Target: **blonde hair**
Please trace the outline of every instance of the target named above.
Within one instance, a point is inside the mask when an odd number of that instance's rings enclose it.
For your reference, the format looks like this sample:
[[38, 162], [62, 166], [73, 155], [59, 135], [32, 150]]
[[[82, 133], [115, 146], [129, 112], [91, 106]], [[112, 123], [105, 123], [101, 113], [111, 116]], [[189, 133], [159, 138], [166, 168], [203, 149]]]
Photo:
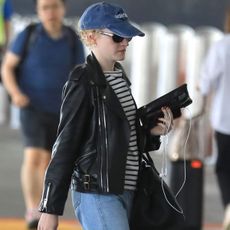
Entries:
[[96, 30], [80, 30], [79, 33], [79, 35], [82, 41], [87, 47], [91, 48], [96, 45], [95, 41], [95, 37], [97, 36], [98, 31]]

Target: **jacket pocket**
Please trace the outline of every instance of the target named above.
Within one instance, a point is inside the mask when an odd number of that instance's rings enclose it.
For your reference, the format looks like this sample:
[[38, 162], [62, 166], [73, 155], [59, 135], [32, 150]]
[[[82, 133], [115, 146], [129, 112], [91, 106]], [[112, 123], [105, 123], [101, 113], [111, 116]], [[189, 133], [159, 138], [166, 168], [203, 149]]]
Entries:
[[96, 149], [93, 150], [88, 152], [79, 157], [79, 158], [76, 162], [75, 164], [78, 169], [80, 169], [80, 171], [88, 172], [91, 168], [95, 161], [96, 157], [96, 151], [97, 153]]

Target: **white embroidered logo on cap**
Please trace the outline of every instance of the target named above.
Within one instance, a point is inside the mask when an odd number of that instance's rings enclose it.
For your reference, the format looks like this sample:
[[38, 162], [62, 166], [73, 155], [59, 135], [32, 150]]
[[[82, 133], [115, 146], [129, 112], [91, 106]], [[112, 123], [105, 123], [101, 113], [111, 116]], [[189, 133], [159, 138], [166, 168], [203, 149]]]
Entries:
[[120, 13], [116, 15], [115, 16], [116, 19], [121, 19], [128, 18], [127, 14], [125, 13]]

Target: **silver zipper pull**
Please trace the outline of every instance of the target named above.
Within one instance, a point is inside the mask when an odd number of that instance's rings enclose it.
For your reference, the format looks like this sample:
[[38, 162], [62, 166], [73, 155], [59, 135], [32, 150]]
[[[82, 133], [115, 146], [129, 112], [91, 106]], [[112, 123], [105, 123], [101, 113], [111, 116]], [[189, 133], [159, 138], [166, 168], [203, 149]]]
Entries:
[[43, 204], [43, 208], [44, 210], [47, 209], [47, 206], [49, 194], [51, 185], [51, 183], [48, 183], [47, 188], [47, 189], [44, 200]]

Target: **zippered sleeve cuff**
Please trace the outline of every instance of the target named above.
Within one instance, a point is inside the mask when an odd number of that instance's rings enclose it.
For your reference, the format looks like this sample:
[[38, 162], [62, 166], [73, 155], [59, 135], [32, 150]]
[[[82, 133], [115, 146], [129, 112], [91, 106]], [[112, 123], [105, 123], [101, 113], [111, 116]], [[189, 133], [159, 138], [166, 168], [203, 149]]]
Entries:
[[[45, 184], [42, 196], [38, 210], [41, 212], [46, 213], [58, 215], [63, 215], [65, 203], [66, 201], [68, 193], [67, 194], [66, 196], [64, 196], [65, 192], [63, 191], [58, 192], [60, 193], [55, 193], [56, 188], [57, 189], [54, 183], [50, 182], [46, 183]], [[57, 194], [59, 195], [54, 195]]]

